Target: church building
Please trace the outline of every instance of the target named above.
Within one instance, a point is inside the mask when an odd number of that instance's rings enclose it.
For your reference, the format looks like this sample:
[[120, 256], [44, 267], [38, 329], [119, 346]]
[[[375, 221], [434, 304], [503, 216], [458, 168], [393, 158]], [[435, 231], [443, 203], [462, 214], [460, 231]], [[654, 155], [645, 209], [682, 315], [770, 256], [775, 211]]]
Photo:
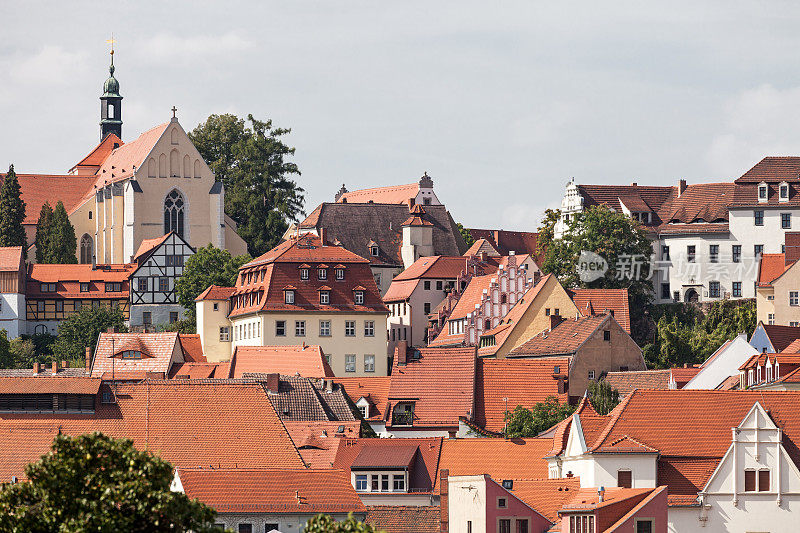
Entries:
[[[80, 264], [98, 263], [113, 264], [130, 263], [143, 241], [159, 238], [172, 231], [195, 250], [210, 244], [239, 256], [247, 252], [246, 242], [236, 233], [236, 224], [224, 213], [224, 189], [193, 144], [176, 117], [176, 108], [168, 121], [154, 127], [127, 143], [122, 140], [122, 99], [115, 73], [112, 49], [109, 76], [104, 85], [101, 100], [100, 143], [64, 175], [18, 174], [22, 198], [26, 204], [25, 228], [29, 245], [28, 260], [34, 257], [36, 225], [41, 208], [46, 201], [53, 207], [59, 200], [63, 202], [78, 238], [77, 257]], [[0, 173], [0, 183], [6, 177]]]

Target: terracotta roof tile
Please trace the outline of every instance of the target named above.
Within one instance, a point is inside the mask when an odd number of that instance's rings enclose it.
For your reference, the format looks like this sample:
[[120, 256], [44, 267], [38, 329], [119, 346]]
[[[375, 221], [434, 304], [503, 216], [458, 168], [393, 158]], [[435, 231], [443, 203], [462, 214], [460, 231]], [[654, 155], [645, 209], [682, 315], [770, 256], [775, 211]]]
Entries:
[[49, 393], [68, 394], [81, 394], [96, 395], [100, 386], [100, 380], [87, 377], [51, 377], [40, 376], [20, 377], [0, 377], [0, 394], [45, 394]]
[[630, 318], [628, 289], [571, 289], [568, 292], [583, 316], [590, 315], [590, 309], [593, 309], [594, 314], [604, 314], [607, 312], [611, 312], [615, 319], [626, 332], [630, 333]]
[[220, 379], [228, 379], [229, 363], [188, 362], [186, 363], [174, 363], [167, 376], [171, 379], [209, 379], [213, 378]]
[[135, 261], [140, 257], [156, 248], [165, 242], [169, 237], [171, 233], [168, 233], [163, 236], [151, 239], [143, 239], [139, 247], [133, 257], [133, 261]]
[[511, 493], [552, 522], [559, 522], [558, 512], [566, 502], [572, 499], [580, 487], [580, 478], [547, 479], [514, 479]]
[[20, 245], [15, 247], [0, 247], [0, 271], [18, 271], [22, 268], [23, 262], [22, 248]]
[[367, 438], [357, 439], [342, 439], [334, 463], [334, 468], [349, 470], [351, 465], [361, 453], [362, 449], [366, 448], [372, 450], [378, 455], [382, 453], [390, 454], [394, 448], [406, 449], [410, 444], [418, 447], [409, 476], [410, 480], [408, 489], [414, 492], [432, 492], [437, 475], [442, 441], [442, 437], [433, 437], [431, 438], [408, 438], [386, 439]]
[[360, 421], [318, 421], [314, 422], [302, 421], [284, 421], [285, 426], [304, 461], [311, 468], [332, 468], [340, 444], [344, 438], [358, 438], [360, 434]]
[[[57, 296], [64, 298], [96, 299], [101, 298], [129, 298], [129, 278], [137, 265], [131, 264], [118, 264], [98, 265], [93, 269], [91, 264], [30, 264], [28, 270], [28, 276], [26, 284], [28, 298], [50, 298]], [[41, 292], [41, 283], [56, 283], [56, 292]], [[120, 290], [107, 292], [104, 285], [108, 282], [120, 282]], [[90, 283], [90, 292], [80, 292], [80, 283]]]
[[419, 191], [419, 183], [412, 183], [410, 184], [381, 187], [357, 190], [346, 192], [338, 198], [337, 203], [367, 203], [400, 204], [408, 204], [409, 200], [415, 198]]
[[[425, 279], [456, 279], [467, 267], [469, 261], [467, 257], [461, 256], [425, 256], [420, 258], [402, 272], [393, 278], [393, 281], [399, 281]], [[480, 269], [485, 273], [494, 273], [497, 269], [497, 263], [486, 263], [480, 265]]]
[[[92, 364], [92, 377], [101, 377], [107, 373], [119, 373], [123, 375], [129, 372], [160, 372], [166, 376], [173, 362], [173, 356], [183, 357], [178, 345], [178, 333], [174, 332], [164, 333], [100, 333]], [[142, 359], [123, 359], [121, 353], [125, 350], [134, 350], [143, 351]], [[180, 358], [174, 362], [183, 362]]]
[[112, 133], [106, 135], [100, 143], [86, 156], [69, 170], [72, 172], [80, 167], [84, 167], [88, 172], [95, 173], [100, 167], [114, 148], [114, 145], [120, 146], [125, 143], [116, 135]]
[[729, 182], [722, 183], [706, 183], [690, 184], [680, 195], [674, 194], [666, 204], [659, 210], [659, 218], [665, 223], [659, 228], [658, 232], [667, 232], [674, 223], [688, 224], [692, 226], [698, 223], [728, 223], [728, 208], [733, 201], [735, 185]]
[[319, 469], [220, 469], [206, 468], [179, 469], [178, 474], [185, 493], [191, 498], [196, 498], [221, 513], [333, 513], [364, 512], [365, 508], [352, 486], [349, 474], [341, 470]]
[[383, 506], [367, 506], [367, 513], [366, 522], [387, 533], [440, 533], [440, 506], [405, 506], [385, 505]]
[[[474, 408], [474, 392], [476, 360], [476, 350], [473, 346], [466, 348], [424, 348], [420, 350], [418, 359], [409, 358], [407, 364], [402, 365], [396, 356], [393, 363], [388, 401], [394, 406], [405, 400], [414, 402], [414, 426], [429, 427], [449, 427], [458, 426], [459, 417], [469, 415]], [[392, 426], [391, 413], [387, 417], [387, 426]]]
[[370, 404], [370, 416], [367, 420], [383, 420], [387, 410], [390, 384], [391, 380], [391, 376], [366, 376], [362, 377], [338, 377], [334, 378], [334, 382], [343, 386], [346, 393], [354, 404], [358, 402], [361, 398], [365, 398]]
[[246, 373], [260, 373], [264, 374], [275, 373], [289, 376], [298, 375], [309, 378], [333, 377], [333, 372], [328, 364], [320, 346], [307, 346], [303, 344], [290, 346], [237, 346], [234, 352], [231, 363], [231, 377], [240, 378]]
[[470, 235], [475, 239], [486, 239], [497, 251], [501, 256], [507, 256], [514, 251], [517, 255], [528, 254], [532, 256], [537, 264], [542, 264], [544, 250], [540, 250], [538, 246], [538, 233], [534, 232], [524, 232], [503, 230], [483, 229], [469, 229]]
[[233, 287], [223, 287], [215, 285], [211, 285], [196, 298], [195, 301], [214, 300], [228, 300], [237, 290]]
[[[500, 483], [503, 479], [535, 478], [546, 478], [548, 474], [548, 464], [544, 458], [552, 448], [552, 439], [546, 438], [505, 439], [499, 438], [463, 438], [461, 439], [445, 439], [442, 446], [439, 470], [448, 469], [450, 476], [487, 474]], [[438, 477], [435, 491], [440, 490]]]
[[783, 180], [796, 182], [800, 176], [800, 157], [788, 156], [783, 157], [767, 156], [757, 163], [740, 177], [736, 181], [737, 184], [748, 183], [758, 183], [762, 181], [779, 181]]
[[[352, 421], [356, 419], [342, 389], [336, 386], [332, 391], [325, 391], [325, 385], [322, 381], [298, 376], [280, 376], [277, 392], [269, 389], [268, 395], [281, 419], [285, 421]], [[267, 374], [253, 373], [244, 373], [242, 379], [249, 379], [268, 382]], [[265, 389], [268, 383], [264, 383]]]
[[136, 384], [117, 384], [115, 388], [116, 404], [97, 403], [95, 413], [82, 415], [64, 414], [0, 414], [0, 443], [5, 451], [0, 457], [0, 479], [9, 479], [13, 476], [22, 477], [24, 465], [35, 460], [48, 451], [54, 437], [59, 433], [75, 435], [98, 431], [117, 438], [131, 438], [138, 449], [152, 451], [179, 468], [206, 466], [249, 468], [262, 467], [285, 468], [303, 468], [302, 461], [260, 385], [211, 380], [201, 381], [186, 380], [152, 381]]
[[482, 252], [492, 256], [499, 256], [501, 255], [487, 239], [483, 238], [477, 238], [474, 242], [470, 247], [463, 255], [468, 256], [477, 255]]
[[614, 320], [609, 314], [599, 316], [592, 316], [575, 319], [566, 319], [551, 330], [540, 333], [511, 351], [509, 356], [535, 356], [572, 354], [596, 331], [609, 320]]
[[786, 265], [785, 260], [785, 254], [781, 253], [779, 254], [762, 254], [760, 264], [759, 262], [758, 280], [759, 286], [769, 286], [772, 282], [783, 274], [793, 263]]
[[104, 160], [95, 177], [95, 185], [100, 188], [109, 183], [119, 182], [134, 175], [134, 167], [143, 168], [146, 158], [169, 125], [168, 122], [156, 126], [141, 134], [138, 138], [115, 149]]
[[635, 389], [644, 389], [665, 390], [669, 388], [670, 370], [666, 369], [664, 370], [624, 371], [615, 372], [617, 371], [608, 372], [603, 379], [623, 396], [630, 394]]
[[771, 325], [762, 323], [761, 326], [767, 334], [774, 349], [779, 352], [783, 351], [793, 341], [800, 339], [800, 327], [785, 326], [779, 325]]
[[206, 358], [203, 353], [202, 343], [199, 334], [179, 334], [179, 341], [186, 362], [201, 363], [207, 362]]
[[[558, 381], [555, 376], [567, 377], [570, 363], [569, 358], [557, 358], [544, 360], [534, 359], [488, 359], [480, 358], [477, 365], [475, 409], [474, 423], [492, 432], [502, 432], [505, 424], [504, 417], [506, 410], [511, 411], [518, 405], [529, 408], [551, 396], [555, 397], [561, 402], [565, 402], [569, 399], [566, 393], [559, 394]], [[555, 366], [560, 372], [555, 373]]]
[[419, 283], [419, 280], [413, 280], [399, 281], [393, 280], [383, 297], [383, 302], [395, 302], [407, 300], [412, 294]]
[[[42, 207], [46, 202], [50, 203], [51, 207], [55, 207], [59, 200], [63, 202], [66, 212], [70, 214], [82, 204], [87, 194], [93, 194], [93, 186], [96, 178], [92, 176], [61, 175], [25, 174], [17, 174], [21, 190], [21, 196], [26, 205], [24, 225], [36, 225]], [[0, 174], [0, 185], [5, 179], [5, 174]]]

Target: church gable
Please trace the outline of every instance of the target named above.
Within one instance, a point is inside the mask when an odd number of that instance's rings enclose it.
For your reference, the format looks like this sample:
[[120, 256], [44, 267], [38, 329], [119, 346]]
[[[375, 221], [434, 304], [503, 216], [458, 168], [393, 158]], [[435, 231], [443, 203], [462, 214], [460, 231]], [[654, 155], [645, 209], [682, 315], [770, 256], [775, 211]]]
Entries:
[[143, 183], [149, 178], [168, 178], [199, 179], [205, 181], [214, 181], [213, 173], [206, 163], [177, 119], [173, 117], [165, 126], [159, 137], [144, 157], [136, 173], [136, 179]]

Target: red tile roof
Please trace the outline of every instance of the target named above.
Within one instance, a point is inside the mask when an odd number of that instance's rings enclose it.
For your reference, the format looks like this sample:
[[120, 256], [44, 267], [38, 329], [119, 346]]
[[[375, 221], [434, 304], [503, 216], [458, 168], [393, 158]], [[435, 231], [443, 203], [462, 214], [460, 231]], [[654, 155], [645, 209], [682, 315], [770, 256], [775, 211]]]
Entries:
[[690, 184], [680, 195], [674, 194], [669, 201], [660, 209], [659, 218], [665, 223], [659, 228], [659, 232], [670, 227], [673, 223], [695, 224], [704, 222], [709, 223], [728, 223], [728, 207], [733, 202], [735, 184], [728, 182], [726, 183], [706, 183]]
[[379, 530], [388, 533], [440, 533], [440, 506], [405, 506], [385, 505], [383, 506], [367, 506], [366, 523], [371, 524]]
[[[487, 474], [499, 482], [505, 479], [536, 478], [546, 478], [548, 474], [548, 464], [544, 458], [552, 448], [552, 439], [546, 438], [507, 439], [497, 438], [464, 438], [462, 439], [445, 439], [442, 446], [439, 470], [448, 469], [451, 476]], [[435, 490], [440, 491], [438, 478]]]
[[195, 363], [205, 363], [207, 360], [203, 353], [202, 343], [199, 334], [179, 334], [179, 341], [186, 362]]
[[689, 382], [696, 374], [700, 372], [701, 368], [699, 367], [687, 367], [682, 368], [674, 368], [670, 369], [673, 381], [675, 381], [677, 388], [681, 388]]
[[759, 286], [769, 286], [772, 282], [783, 274], [793, 263], [787, 265], [785, 261], [785, 254], [765, 254], [761, 255], [761, 260], [759, 264], [758, 279]]
[[23, 263], [22, 246], [16, 246], [14, 247], [0, 247], [0, 271], [19, 271], [22, 267]]
[[100, 386], [100, 380], [86, 377], [69, 377], [63, 376], [53, 377], [31, 376], [29, 377], [0, 377], [0, 394], [77, 394], [96, 395]]
[[431, 492], [438, 473], [438, 469], [442, 440], [440, 436], [430, 438], [407, 438], [385, 439], [368, 438], [356, 439], [342, 439], [334, 463], [334, 468], [349, 470], [350, 466], [360, 454], [363, 448], [374, 450], [376, 454], [384, 453], [389, 454], [394, 447], [404, 449], [411, 445], [416, 445], [418, 450], [409, 475], [410, 480], [408, 489], [417, 492]]
[[419, 182], [410, 184], [382, 187], [350, 191], [343, 194], [337, 199], [337, 203], [373, 203], [396, 204], [406, 204], [412, 199], [416, 197], [419, 191]]
[[311, 468], [331, 468], [334, 462], [340, 444], [344, 438], [358, 438], [360, 434], [360, 421], [285, 421], [284, 424], [305, 463]]
[[636, 389], [664, 390], [669, 389], [670, 369], [662, 370], [624, 371], [616, 371], [608, 372], [603, 379], [613, 388], [617, 390], [622, 396], [626, 396]]
[[467, 256], [477, 255], [483, 251], [489, 255], [496, 256], [500, 256], [500, 254], [488, 240], [484, 238], [480, 238], [475, 240], [471, 247], [462, 255]]
[[502, 230], [484, 229], [469, 229], [470, 235], [475, 239], [485, 239], [503, 256], [508, 256], [513, 250], [517, 255], [524, 254], [528, 254], [532, 256], [537, 264], [541, 264], [544, 250], [538, 249], [538, 233], [534, 232], [523, 232]]
[[383, 420], [388, 406], [388, 399], [391, 377], [389, 376], [366, 376], [362, 377], [338, 377], [334, 378], [334, 382], [343, 386], [349, 398], [356, 404], [363, 396], [370, 404], [370, 416], [367, 420]]
[[740, 177], [736, 181], [737, 184], [748, 183], [758, 183], [762, 181], [779, 181], [783, 180], [796, 182], [800, 176], [800, 157], [788, 156], [781, 157], [767, 156], [757, 163]]
[[510, 352], [509, 356], [537, 356], [571, 354], [576, 352], [590, 337], [596, 331], [609, 321], [615, 319], [609, 315], [596, 315], [574, 319], [566, 319], [551, 330], [540, 333]]
[[[229, 371], [230, 363], [186, 362], [188, 363], [174, 363], [167, 376], [171, 379], [209, 379], [213, 378], [220, 379], [227, 379], [229, 376]], [[111, 372], [105, 372], [103, 376], [110, 376]]]
[[762, 322], [760, 325], [766, 333], [774, 349], [778, 352], [785, 350], [793, 341], [800, 339], [800, 327], [763, 324]]
[[[389, 394], [389, 402], [395, 407], [399, 401], [414, 401], [414, 426], [429, 427], [457, 427], [460, 416], [468, 416], [474, 410], [474, 392], [476, 361], [476, 351], [474, 347], [460, 348], [424, 348], [420, 350], [418, 359], [409, 358], [406, 365], [399, 364], [399, 357], [394, 357]], [[388, 414], [387, 426], [391, 426], [391, 414]]]
[[398, 468], [406, 469], [410, 468], [415, 457], [418, 451], [418, 445], [414, 443], [404, 445], [400, 445], [389, 447], [378, 447], [368, 446], [362, 447], [359, 453], [350, 464], [350, 469], [374, 469], [376, 470]]
[[566, 502], [570, 500], [580, 488], [580, 478], [547, 479], [514, 479], [513, 488], [510, 492], [553, 523], [559, 522], [558, 512]]
[[[177, 362], [182, 362], [182, 353], [178, 344], [178, 332], [166, 332], [164, 333], [100, 333], [92, 364], [92, 377], [102, 377], [105, 373], [123, 375], [130, 372], [159, 372], [167, 376], [175, 356]], [[123, 359], [121, 353], [127, 350], [142, 351], [142, 359]]]
[[116, 135], [111, 133], [106, 135], [100, 143], [85, 157], [70, 169], [70, 173], [82, 166], [93, 175], [100, 167], [114, 148], [114, 145], [120, 146], [125, 143]]
[[383, 301], [388, 303], [391, 302], [395, 302], [407, 300], [412, 294], [414, 290], [420, 282], [419, 280], [413, 280], [399, 281], [393, 280], [383, 297]]
[[99, 431], [116, 438], [131, 438], [138, 449], [151, 451], [176, 466], [183, 468], [214, 465], [223, 468], [303, 468], [302, 461], [274, 410], [263, 387], [256, 383], [235, 383], [219, 380], [195, 381], [187, 380], [149, 381], [136, 384], [117, 384], [115, 389], [116, 404], [97, 403], [95, 414], [0, 414], [0, 445], [5, 451], [0, 456], [0, 479], [9, 479], [13, 476], [22, 477], [24, 465], [35, 460], [48, 451], [54, 437], [59, 433], [73, 435]]
[[[231, 317], [262, 311], [275, 311], [368, 312], [389, 314], [379, 292], [368, 261], [338, 246], [323, 246], [318, 236], [311, 234], [304, 234], [282, 243], [275, 248], [241, 267], [232, 301]], [[325, 284], [331, 287], [329, 304], [321, 304], [319, 291]], [[300, 267], [302, 263], [313, 264], [308, 280], [300, 280]], [[335, 269], [329, 266], [338, 264], [345, 267], [344, 280], [335, 280]], [[294, 303], [286, 304], [285, 299], [285, 290], [295, 290]], [[327, 270], [327, 279], [319, 280], [317, 270], [320, 266]], [[355, 291], [363, 291], [363, 304], [355, 304]]]
[[[424, 279], [455, 279], [466, 269], [469, 261], [467, 257], [461, 256], [425, 256], [420, 258], [393, 279], [393, 282], [398, 281]], [[488, 263], [482, 266], [482, 270], [489, 270], [484, 273], [494, 273], [497, 269], [497, 265], [493, 263]]]
[[630, 322], [629, 297], [627, 289], [571, 289], [568, 292], [583, 316], [587, 316], [591, 314], [604, 314], [610, 311], [615, 319], [626, 332], [630, 334]]
[[135, 261], [140, 257], [156, 248], [165, 242], [169, 237], [170, 233], [163, 235], [163, 236], [151, 239], [144, 239], [141, 243], [132, 260]]
[[219, 513], [329, 513], [365, 512], [365, 508], [352, 486], [349, 474], [341, 470], [319, 469], [222, 469], [205, 467], [178, 469], [177, 473], [187, 497], [195, 498], [212, 507]]
[[241, 378], [244, 373], [277, 373], [283, 375], [298, 375], [311, 378], [333, 377], [334, 373], [330, 367], [320, 346], [308, 346], [304, 344], [289, 346], [237, 346], [234, 352], [231, 363], [231, 378]]
[[95, 177], [95, 185], [99, 188], [109, 183], [114, 183], [133, 176], [135, 168], [144, 168], [145, 160], [169, 125], [168, 122], [156, 126], [141, 134], [138, 138], [111, 151], [99, 168]]
[[[28, 298], [54, 298], [102, 299], [104, 298], [125, 299], [129, 298], [129, 279], [136, 265], [130, 264], [124, 264], [98, 265], [93, 269], [91, 264], [32, 264], [28, 266], [27, 289]], [[120, 291], [105, 291], [105, 282], [120, 282]], [[41, 292], [41, 283], [56, 283], [56, 292]], [[80, 283], [90, 283], [90, 292], [80, 292]]]
[[[84, 197], [89, 193], [93, 193], [92, 187], [95, 181], [95, 176], [23, 174], [17, 174], [21, 190], [21, 196], [26, 205], [24, 225], [36, 225], [42, 207], [46, 202], [50, 203], [51, 207], [55, 207], [59, 200], [63, 202], [66, 212], [70, 214], [83, 203]], [[5, 174], [0, 174], [0, 185], [5, 179]]]
[[[564, 393], [559, 394], [557, 375], [567, 378], [570, 363], [569, 358], [539, 359], [488, 359], [480, 358], [477, 365], [475, 407], [474, 422], [485, 429], [494, 432], [500, 432], [504, 430], [506, 409], [512, 412], [518, 404], [530, 408], [552, 395], [562, 402], [568, 401], [568, 395]], [[554, 373], [555, 367], [559, 367], [559, 373]]]
[[237, 290], [233, 287], [223, 287], [215, 285], [211, 285], [196, 298], [195, 301], [214, 300], [228, 300]]
[[593, 510], [616, 505], [621, 503], [626, 500], [633, 500], [632, 506], [643, 499], [650, 493], [657, 489], [651, 488], [631, 488], [609, 487], [605, 489], [604, 498], [603, 502], [599, 501], [598, 489], [594, 487], [579, 488], [573, 496], [562, 508], [562, 512]]

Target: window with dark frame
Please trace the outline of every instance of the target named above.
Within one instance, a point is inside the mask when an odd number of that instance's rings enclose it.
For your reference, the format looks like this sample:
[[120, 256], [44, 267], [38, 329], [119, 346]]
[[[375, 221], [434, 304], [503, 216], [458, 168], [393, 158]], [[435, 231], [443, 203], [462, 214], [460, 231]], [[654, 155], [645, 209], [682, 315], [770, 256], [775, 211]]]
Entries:
[[696, 248], [694, 245], [691, 245], [687, 246], [687, 261], [690, 262], [695, 262], [696, 254]]
[[763, 226], [764, 224], [764, 211], [762, 210], [754, 210], [754, 225], [757, 226]]
[[741, 249], [742, 249], [741, 245], [732, 245], [732, 262], [735, 263], [739, 263], [741, 260]]
[[781, 213], [781, 228], [784, 229], [790, 229], [791, 227], [791, 213]]
[[618, 487], [625, 488], [632, 488], [632, 472], [629, 470], [619, 470], [617, 476], [617, 483]]
[[744, 475], [744, 492], [756, 492], [756, 470], [745, 470]]
[[282, 320], [278, 320], [277, 322], [276, 320], [276, 336], [286, 336], [286, 321]]
[[738, 281], [740, 282], [732, 282], [732, 296], [735, 297], [741, 297], [742, 295], [742, 282]]
[[710, 262], [712, 263], [716, 263], [718, 262], [719, 254], [719, 245], [714, 244], [709, 246], [709, 252]]

